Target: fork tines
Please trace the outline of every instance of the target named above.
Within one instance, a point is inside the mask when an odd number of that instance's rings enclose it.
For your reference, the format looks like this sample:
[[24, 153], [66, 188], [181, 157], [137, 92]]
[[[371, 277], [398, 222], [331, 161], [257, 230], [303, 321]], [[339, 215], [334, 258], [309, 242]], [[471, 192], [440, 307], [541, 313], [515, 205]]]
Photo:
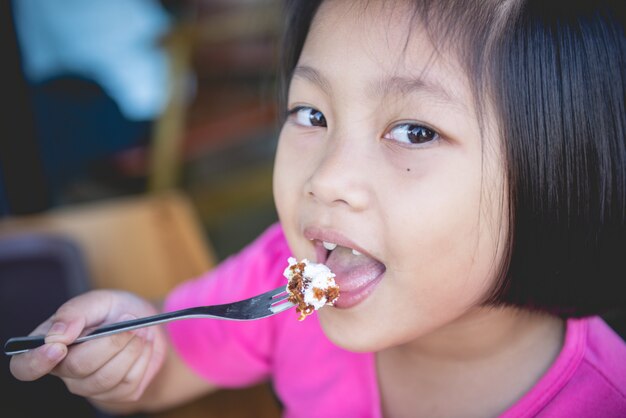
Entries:
[[269, 309], [274, 313], [279, 313], [294, 306], [291, 302], [285, 302], [289, 296], [287, 290], [286, 292], [286, 287], [281, 287], [267, 293], [269, 297], [273, 300]]

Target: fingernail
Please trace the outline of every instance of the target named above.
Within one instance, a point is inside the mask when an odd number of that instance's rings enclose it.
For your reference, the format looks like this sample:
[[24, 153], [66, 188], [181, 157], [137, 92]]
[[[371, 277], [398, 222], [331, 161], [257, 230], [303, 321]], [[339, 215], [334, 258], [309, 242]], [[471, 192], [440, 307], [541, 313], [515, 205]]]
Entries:
[[65, 348], [66, 347], [61, 344], [51, 344], [47, 347], [46, 352], [46, 356], [52, 361], [57, 361], [61, 359], [64, 355], [65, 353]]
[[47, 336], [57, 335], [61, 335], [64, 334], [64, 333], [67, 328], [66, 324], [62, 322], [55, 322], [48, 332]]

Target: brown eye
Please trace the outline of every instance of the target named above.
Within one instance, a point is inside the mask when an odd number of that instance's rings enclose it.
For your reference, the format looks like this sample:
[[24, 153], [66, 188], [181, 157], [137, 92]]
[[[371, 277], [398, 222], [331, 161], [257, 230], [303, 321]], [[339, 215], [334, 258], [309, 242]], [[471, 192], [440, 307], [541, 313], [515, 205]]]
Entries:
[[422, 125], [405, 123], [393, 127], [385, 136], [386, 139], [390, 139], [407, 144], [424, 144], [435, 140], [439, 138], [439, 135], [433, 130]]
[[318, 127], [326, 127], [327, 123], [325, 117], [322, 112], [318, 110], [311, 107], [301, 106], [296, 108], [289, 112], [289, 115], [294, 121], [296, 123], [303, 126]]

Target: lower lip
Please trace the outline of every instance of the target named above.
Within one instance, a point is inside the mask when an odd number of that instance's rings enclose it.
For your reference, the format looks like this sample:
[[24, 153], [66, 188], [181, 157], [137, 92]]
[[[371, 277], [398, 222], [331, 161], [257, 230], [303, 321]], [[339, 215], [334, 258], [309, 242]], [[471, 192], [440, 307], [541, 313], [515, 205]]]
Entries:
[[369, 281], [364, 285], [349, 291], [343, 291], [339, 284], [340, 293], [338, 298], [334, 304], [334, 307], [341, 309], [348, 309], [358, 304], [367, 298], [373, 292], [375, 288], [382, 279], [384, 275], [384, 271], [380, 275]]

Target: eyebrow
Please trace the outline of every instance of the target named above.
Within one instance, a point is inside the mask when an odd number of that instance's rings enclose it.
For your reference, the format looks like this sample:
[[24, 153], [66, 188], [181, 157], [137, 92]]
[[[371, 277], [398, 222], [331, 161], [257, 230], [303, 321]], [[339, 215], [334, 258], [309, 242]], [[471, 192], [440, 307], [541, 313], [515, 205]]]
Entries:
[[325, 93], [329, 95], [331, 91], [331, 86], [327, 79], [315, 69], [309, 66], [295, 66], [292, 77], [299, 77], [304, 79], [316, 85], [322, 89]]
[[[374, 97], [388, 96], [391, 94], [410, 94], [416, 92], [422, 92], [449, 102], [458, 103], [458, 98], [447, 90], [441, 85], [425, 79], [401, 76], [390, 76], [374, 82], [367, 87], [366, 91], [369, 96]], [[293, 72], [293, 77], [300, 77], [316, 85], [326, 93], [330, 95], [331, 91], [331, 83], [318, 71], [312, 67], [304, 65], [296, 66]]]

